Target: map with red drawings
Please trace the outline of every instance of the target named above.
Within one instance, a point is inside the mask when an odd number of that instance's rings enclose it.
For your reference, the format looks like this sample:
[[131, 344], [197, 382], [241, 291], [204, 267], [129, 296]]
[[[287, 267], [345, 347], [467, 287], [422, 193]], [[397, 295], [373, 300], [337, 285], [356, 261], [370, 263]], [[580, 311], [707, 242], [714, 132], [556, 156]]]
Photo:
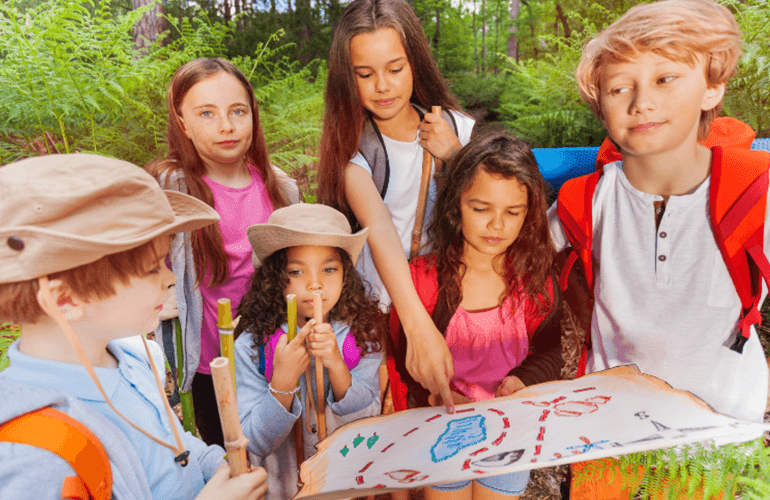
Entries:
[[713, 442], [720, 445], [757, 439], [770, 425], [743, 421], [719, 414], [690, 393], [674, 389], [660, 379], [642, 374], [633, 366], [623, 366], [568, 381], [557, 381], [530, 387], [508, 397], [457, 406], [454, 414], [447, 414], [443, 408], [423, 408], [355, 421], [340, 428], [318, 445], [319, 452], [302, 464], [300, 476], [304, 485], [295, 498], [332, 499], [358, 497], [398, 489], [470, 479], [483, 475], [493, 475], [626, 454], [696, 442]]

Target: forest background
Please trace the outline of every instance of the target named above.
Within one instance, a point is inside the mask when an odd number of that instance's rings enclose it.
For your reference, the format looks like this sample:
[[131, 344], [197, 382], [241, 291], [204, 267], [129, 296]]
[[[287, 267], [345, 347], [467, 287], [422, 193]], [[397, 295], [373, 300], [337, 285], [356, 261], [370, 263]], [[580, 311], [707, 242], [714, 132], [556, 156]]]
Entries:
[[[166, 92], [173, 73], [180, 65], [197, 57], [224, 57], [234, 62], [252, 81], [260, 105], [262, 122], [273, 163], [298, 179], [307, 201], [314, 201], [316, 156], [321, 124], [328, 52], [335, 24], [346, 4], [336, 0], [3, 0], [0, 4], [0, 165], [40, 153], [93, 152], [124, 159], [141, 166], [165, 152]], [[598, 0], [591, 4], [578, 0], [411, 0], [442, 72], [464, 108], [484, 126], [500, 126], [529, 141], [533, 147], [597, 146], [605, 136], [602, 126], [578, 97], [574, 74], [584, 42], [639, 1], [630, 0]], [[743, 54], [725, 100], [724, 113], [749, 123], [762, 138], [770, 136], [770, 20], [768, 0], [719, 0], [734, 12], [743, 34]], [[5, 365], [4, 350], [16, 335], [11, 325], [0, 325], [0, 371]]]
[[[165, 152], [166, 91], [175, 69], [196, 57], [223, 57], [232, 61], [251, 79], [260, 104], [262, 121], [272, 161], [299, 180], [307, 201], [314, 201], [316, 155], [321, 126], [327, 57], [334, 26], [346, 4], [336, 0], [6, 0], [0, 1], [0, 165], [41, 153], [96, 152], [142, 165]], [[483, 126], [500, 126], [529, 141], [533, 147], [598, 146], [606, 134], [578, 96], [574, 75], [584, 42], [637, 2], [633, 0], [597, 0], [592, 4], [577, 0], [411, 0], [442, 72], [465, 109]], [[743, 54], [725, 100], [724, 113], [749, 123], [761, 138], [770, 136], [770, 8], [767, 0], [719, 0], [734, 12], [743, 33]], [[0, 324], [0, 370], [6, 365], [3, 352], [15, 335], [13, 326]]]
[[[335, 24], [348, 2], [322, 0], [0, 0], [0, 165], [38, 154], [92, 152], [128, 160], [140, 166], [165, 153], [166, 91], [174, 71], [184, 63], [198, 57], [223, 57], [235, 63], [253, 83], [272, 162], [297, 178], [307, 201], [314, 201], [316, 151], [320, 135], [328, 52]], [[639, 1], [631, 0], [408, 0], [420, 19], [438, 65], [466, 111], [476, 118], [479, 126], [504, 128], [530, 142], [533, 147], [598, 146], [605, 137], [604, 129], [579, 98], [574, 74], [584, 42]], [[716, 0], [730, 8], [741, 26], [744, 52], [725, 99], [724, 114], [741, 119], [757, 130], [757, 137], [770, 137], [770, 7], [767, 0]], [[719, 491], [725, 491], [724, 476], [754, 489], [746, 498], [770, 498], [770, 484], [763, 471], [770, 470], [770, 460], [760, 441], [756, 453], [765, 465], [759, 468], [746, 451], [730, 451], [717, 458], [706, 451], [690, 460], [690, 474]], [[665, 451], [633, 459], [672, 477], [681, 458]], [[0, 324], [0, 371], [8, 364], [4, 353], [19, 331], [11, 324]], [[542, 492], [536, 485], [549, 483], [556, 492], [564, 470], [534, 479], [530, 490]], [[647, 476], [642, 491], [660, 484], [659, 476]], [[770, 319], [770, 301], [765, 301], [762, 317]], [[762, 325], [760, 339], [770, 339], [770, 329]], [[719, 477], [704, 477], [704, 468], [719, 472]]]
[[[255, 86], [272, 161], [296, 177], [312, 201], [316, 152], [320, 131], [328, 51], [335, 24], [346, 4], [335, 0], [2, 0], [0, 10], [0, 164], [41, 153], [87, 151], [119, 157], [141, 165], [165, 152], [166, 91], [173, 72], [183, 63], [197, 57], [225, 57], [241, 68]], [[465, 109], [484, 124], [498, 125], [529, 141], [534, 147], [597, 146], [606, 134], [579, 97], [573, 74], [585, 41], [637, 2], [633, 0], [598, 0], [591, 4], [578, 0], [411, 0], [442, 72]], [[762, 138], [770, 135], [770, 14], [768, 0], [719, 0], [734, 12], [742, 29], [744, 53], [726, 98], [724, 112], [750, 124]]]

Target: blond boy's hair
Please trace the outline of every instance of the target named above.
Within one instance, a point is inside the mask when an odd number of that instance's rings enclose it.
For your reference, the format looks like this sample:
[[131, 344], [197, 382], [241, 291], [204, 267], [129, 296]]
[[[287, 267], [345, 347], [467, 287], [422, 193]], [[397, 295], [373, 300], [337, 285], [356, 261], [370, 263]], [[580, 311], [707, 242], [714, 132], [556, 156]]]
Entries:
[[[600, 95], [601, 91], [600, 84], [603, 66], [607, 63], [631, 62], [643, 52], [651, 52], [669, 59], [695, 66], [699, 55], [705, 63], [705, 77], [709, 88], [725, 83], [734, 74], [741, 51], [740, 30], [735, 18], [727, 8], [711, 0], [664, 0], [654, 3], [636, 5], [586, 44], [576, 74], [580, 94], [595, 115], [601, 118]], [[704, 139], [708, 134], [712, 121], [721, 113], [722, 101], [715, 108], [702, 112], [697, 139]]]

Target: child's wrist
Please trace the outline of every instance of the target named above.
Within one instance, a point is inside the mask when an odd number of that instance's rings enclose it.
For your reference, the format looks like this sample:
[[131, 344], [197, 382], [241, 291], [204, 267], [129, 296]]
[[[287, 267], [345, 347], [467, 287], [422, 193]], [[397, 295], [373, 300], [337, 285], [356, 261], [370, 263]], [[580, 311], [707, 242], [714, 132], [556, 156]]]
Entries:
[[276, 395], [288, 396], [292, 396], [296, 394], [300, 389], [300, 387], [299, 386], [295, 386], [292, 390], [286, 391], [274, 388], [271, 381], [268, 384], [268, 390], [272, 393]]

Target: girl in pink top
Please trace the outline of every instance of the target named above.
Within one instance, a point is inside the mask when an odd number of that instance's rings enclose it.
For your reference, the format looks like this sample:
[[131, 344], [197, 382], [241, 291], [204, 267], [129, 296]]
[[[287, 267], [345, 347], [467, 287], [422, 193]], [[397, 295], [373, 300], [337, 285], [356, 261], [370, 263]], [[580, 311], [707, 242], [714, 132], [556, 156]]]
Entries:
[[287, 205], [291, 196], [285, 175], [270, 165], [253, 90], [249, 81], [233, 64], [221, 59], [198, 59], [181, 66], [173, 77], [168, 94], [168, 155], [146, 167], [156, 177], [164, 188], [181, 191], [201, 199], [216, 209], [222, 219], [218, 223], [192, 233], [175, 237], [170, 252], [171, 268], [177, 276], [176, 303], [164, 309], [165, 317], [179, 316], [183, 333], [185, 369], [181, 391], [192, 390], [196, 423], [202, 438], [209, 444], [224, 445], [209, 364], [219, 353], [216, 299], [229, 298], [235, 309], [246, 291], [252, 274], [251, 249], [246, 233], [248, 226], [266, 222], [273, 210]]
[[[444, 334], [456, 372], [450, 383], [454, 402], [458, 404], [509, 395], [527, 386], [558, 378], [562, 364], [560, 333], [561, 307], [552, 271], [555, 252], [548, 228], [546, 214], [546, 188], [533, 153], [525, 143], [504, 133], [496, 133], [474, 139], [458, 153], [449, 167], [446, 187], [439, 195], [429, 233], [435, 253], [416, 259], [410, 265], [415, 286], [439, 331]], [[428, 487], [425, 492], [427, 499], [478, 499], [517, 498], [526, 488], [529, 474], [524, 472]], [[401, 396], [408, 406], [445, 405], [445, 401], [438, 401], [411, 378], [405, 368], [406, 340], [395, 316], [391, 321], [395, 347], [392, 351], [398, 375], [393, 383], [394, 405]]]

